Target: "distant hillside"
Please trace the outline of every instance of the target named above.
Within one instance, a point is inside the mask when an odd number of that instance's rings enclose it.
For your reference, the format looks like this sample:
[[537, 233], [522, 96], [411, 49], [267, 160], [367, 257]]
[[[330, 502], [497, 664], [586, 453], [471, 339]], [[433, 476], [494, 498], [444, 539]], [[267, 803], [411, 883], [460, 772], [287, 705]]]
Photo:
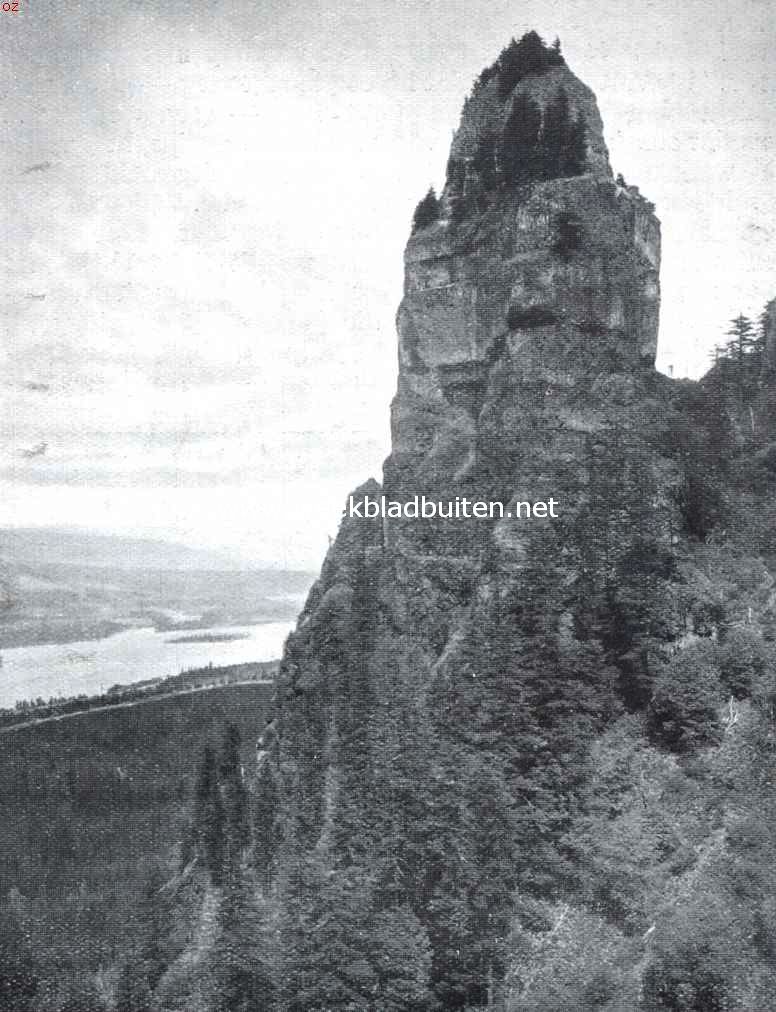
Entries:
[[293, 619], [298, 613], [314, 574], [278, 569], [242, 568], [234, 559], [212, 552], [160, 541], [133, 539], [62, 529], [41, 529], [0, 530], [0, 649], [33, 644], [73, 642], [101, 638], [125, 628], [144, 626], [161, 630], [198, 629]]
[[42, 561], [59, 564], [129, 569], [196, 570], [201, 571], [258, 569], [263, 567], [246, 562], [227, 552], [190, 547], [182, 544], [160, 540], [126, 537], [70, 528], [45, 527], [41, 528], [0, 528], [0, 559], [12, 563], [37, 563]]

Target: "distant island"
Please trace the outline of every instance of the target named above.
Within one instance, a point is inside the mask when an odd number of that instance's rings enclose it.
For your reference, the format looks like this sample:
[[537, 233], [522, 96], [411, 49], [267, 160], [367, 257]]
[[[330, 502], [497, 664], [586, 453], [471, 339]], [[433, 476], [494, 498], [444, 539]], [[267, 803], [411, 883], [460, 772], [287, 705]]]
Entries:
[[215, 643], [228, 642], [249, 639], [250, 635], [244, 632], [204, 632], [197, 634], [175, 637], [166, 640], [165, 642], [173, 644], [190, 643]]

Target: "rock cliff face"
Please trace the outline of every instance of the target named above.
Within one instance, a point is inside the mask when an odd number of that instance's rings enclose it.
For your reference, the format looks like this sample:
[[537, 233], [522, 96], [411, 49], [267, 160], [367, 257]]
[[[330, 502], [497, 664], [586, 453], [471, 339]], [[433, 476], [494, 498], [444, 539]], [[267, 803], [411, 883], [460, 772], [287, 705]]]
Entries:
[[[568, 493], [561, 507], [568, 525], [580, 506], [570, 498], [569, 471], [579, 479], [597, 432], [609, 429], [617, 418], [626, 429], [645, 408], [646, 387], [657, 382], [653, 370], [658, 328], [660, 229], [652, 207], [636, 190], [613, 180], [595, 97], [564, 65], [522, 80], [505, 100], [498, 97], [496, 77], [479, 86], [466, 104], [452, 147], [440, 216], [427, 227], [414, 230], [406, 247], [404, 296], [398, 312], [399, 362], [398, 390], [392, 406], [392, 452], [385, 465], [382, 492], [393, 500], [423, 492], [444, 501], [457, 495], [502, 501], [506, 514], [513, 500], [540, 500]], [[486, 544], [515, 560], [524, 555], [531, 525], [523, 519], [496, 522], [386, 519], [370, 538], [382, 561], [403, 574], [392, 590], [394, 599], [422, 585], [420, 611], [401, 609], [421, 621], [437, 597], [449, 623], [448, 594], [436, 595], [432, 585], [441, 560], [450, 559], [464, 587], [463, 604]], [[517, 101], [528, 98], [545, 109], [561, 93], [568, 97], [571, 118], [585, 117], [585, 161], [577, 175], [512, 184], [508, 179], [493, 187], [483, 206], [455, 214], [456, 203], [481, 186], [474, 153], [485, 137], [500, 136]], [[323, 573], [338, 569], [342, 550], [337, 544]]]
[[[440, 493], [489, 489], [485, 474], [498, 479], [502, 496], [510, 480], [521, 498], [549, 496], [553, 482], [540, 480], [554, 460], [577, 456], [586, 438], [603, 424], [614, 400], [631, 398], [639, 381], [653, 369], [658, 334], [660, 229], [652, 207], [635, 189], [613, 181], [595, 97], [565, 66], [520, 82], [507, 102], [498, 98], [495, 78], [479, 88], [467, 103], [453, 143], [440, 219], [411, 235], [405, 254], [405, 293], [398, 313], [399, 383], [392, 411], [393, 452], [385, 468], [386, 493], [432, 488]], [[585, 162], [578, 175], [503, 186], [487, 198], [484, 209], [456, 217], [455, 205], [481, 186], [474, 153], [484, 137], [500, 135], [518, 98], [528, 99], [545, 108], [560, 92], [568, 96], [572, 116], [583, 116], [586, 127]], [[389, 523], [385, 536], [392, 547], [402, 535]], [[510, 524], [495, 529], [493, 537], [510, 538]]]

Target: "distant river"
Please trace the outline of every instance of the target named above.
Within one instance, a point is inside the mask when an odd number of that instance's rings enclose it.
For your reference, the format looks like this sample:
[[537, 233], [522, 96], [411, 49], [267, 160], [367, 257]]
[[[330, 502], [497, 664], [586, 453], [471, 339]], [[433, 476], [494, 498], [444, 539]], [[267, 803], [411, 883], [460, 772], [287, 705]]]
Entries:
[[[69, 643], [27, 646], [3, 649], [0, 671], [0, 707], [9, 707], [17, 700], [102, 693], [115, 684], [125, 684], [178, 674], [182, 670], [211, 664], [218, 666], [279, 658], [286, 637], [293, 627], [293, 623], [275, 622], [250, 626], [157, 632], [150, 628], [131, 629], [103, 639]], [[174, 639], [205, 634], [246, 637], [215, 642], [170, 642]]]

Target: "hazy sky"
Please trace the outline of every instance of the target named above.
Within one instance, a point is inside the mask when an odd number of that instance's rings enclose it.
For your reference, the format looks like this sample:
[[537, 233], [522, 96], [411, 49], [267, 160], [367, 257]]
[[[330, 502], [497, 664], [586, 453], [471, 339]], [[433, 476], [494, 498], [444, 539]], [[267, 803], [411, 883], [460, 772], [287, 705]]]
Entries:
[[568, 64], [597, 94], [614, 167], [656, 203], [664, 237], [660, 362], [696, 375], [735, 313], [756, 314], [776, 292], [776, 210], [773, 161], [776, 24], [769, 0], [574, 0], [570, 2], [285, 0], [90, 0], [86, 4], [20, 0], [21, 13], [0, 15], [3, 284], [0, 293], [0, 525], [66, 524], [241, 548], [247, 556], [280, 564], [317, 566], [349, 489], [378, 472], [389, 447], [388, 410], [396, 376], [395, 312], [401, 295], [403, 250], [414, 205], [430, 183], [441, 184], [451, 133], [472, 80], [512, 36], [534, 26], [549, 39], [560, 34]]

